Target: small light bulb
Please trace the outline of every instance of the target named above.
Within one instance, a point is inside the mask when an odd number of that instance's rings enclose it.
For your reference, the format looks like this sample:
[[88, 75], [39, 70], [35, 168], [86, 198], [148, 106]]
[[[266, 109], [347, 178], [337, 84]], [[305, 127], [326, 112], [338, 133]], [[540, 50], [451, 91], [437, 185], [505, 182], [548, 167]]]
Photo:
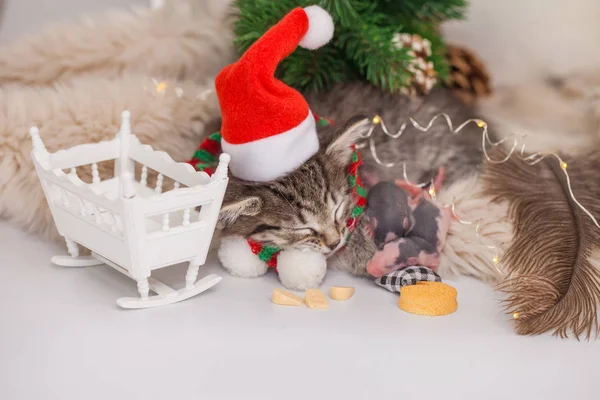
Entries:
[[428, 191], [428, 192], [431, 197], [435, 197], [436, 191], [435, 193], [435, 188], [432, 186], [431, 186]]
[[485, 121], [480, 120], [476, 120], [476, 123], [478, 127], [482, 128], [486, 126], [487, 125]]
[[163, 81], [156, 85], [156, 90], [159, 94], [160, 93], [164, 92], [167, 86], [167, 83]]
[[372, 122], [373, 124], [377, 124], [381, 123], [381, 118], [377, 115], [373, 117]]
[[566, 170], [568, 165], [566, 162], [562, 161], [561, 162], [560, 167], [564, 170]]
[[493, 259], [493, 261], [495, 265], [499, 263], [499, 258], [498, 256], [494, 256]]
[[519, 318], [519, 314], [518, 312], [514, 312], [512, 315], [513, 319], [517, 319]]

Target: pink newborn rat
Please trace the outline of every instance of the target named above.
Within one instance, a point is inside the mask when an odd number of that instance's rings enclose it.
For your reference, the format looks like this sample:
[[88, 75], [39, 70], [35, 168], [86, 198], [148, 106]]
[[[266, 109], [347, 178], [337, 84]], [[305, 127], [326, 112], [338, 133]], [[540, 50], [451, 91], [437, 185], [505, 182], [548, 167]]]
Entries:
[[388, 182], [379, 182], [369, 190], [367, 201], [366, 216], [369, 220], [371, 230], [378, 250], [367, 266], [368, 273], [375, 277], [379, 277], [402, 268], [416, 265], [425, 266], [435, 270], [439, 263], [439, 255], [443, 247], [451, 219], [451, 213], [449, 209], [440, 209], [422, 195], [422, 193], [411, 199], [406, 191], [394, 183]]

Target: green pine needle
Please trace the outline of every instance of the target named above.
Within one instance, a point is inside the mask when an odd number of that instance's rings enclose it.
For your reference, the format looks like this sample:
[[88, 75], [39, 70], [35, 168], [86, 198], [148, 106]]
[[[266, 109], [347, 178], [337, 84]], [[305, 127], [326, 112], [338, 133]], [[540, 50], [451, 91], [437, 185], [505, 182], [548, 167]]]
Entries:
[[411, 59], [407, 49], [398, 49], [391, 40], [396, 33], [415, 33], [432, 42], [432, 61], [440, 80], [444, 79], [449, 71], [445, 55], [445, 44], [439, 33], [438, 26], [444, 20], [464, 18], [468, 1], [464, 0], [274, 0], [237, 0], [239, 18], [235, 25], [235, 45], [241, 55], [272, 26], [293, 8], [319, 4], [332, 15], [335, 25], [334, 38], [322, 48], [312, 51], [299, 48], [281, 62], [275, 75], [287, 84], [300, 90], [325, 90], [335, 83], [363, 79], [387, 91], [395, 92], [410, 85], [412, 75], [407, 69]]
[[414, 21], [427, 22], [439, 22], [447, 20], [456, 20], [463, 19], [465, 15], [468, 1], [463, 0], [377, 0], [377, 8], [382, 12], [389, 15], [398, 16]]

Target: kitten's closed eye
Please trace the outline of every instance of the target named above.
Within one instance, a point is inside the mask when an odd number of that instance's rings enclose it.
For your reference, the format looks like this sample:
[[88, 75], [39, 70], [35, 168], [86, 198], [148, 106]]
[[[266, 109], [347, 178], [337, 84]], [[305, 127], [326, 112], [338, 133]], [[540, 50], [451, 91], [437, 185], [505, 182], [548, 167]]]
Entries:
[[255, 234], [264, 232], [269, 231], [276, 231], [281, 229], [280, 227], [272, 225], [264, 224], [260, 224], [253, 230], [251, 234]]
[[300, 227], [302, 228], [298, 228], [292, 229], [297, 233], [306, 233], [312, 235], [318, 236], [319, 234], [315, 229], [307, 227]]

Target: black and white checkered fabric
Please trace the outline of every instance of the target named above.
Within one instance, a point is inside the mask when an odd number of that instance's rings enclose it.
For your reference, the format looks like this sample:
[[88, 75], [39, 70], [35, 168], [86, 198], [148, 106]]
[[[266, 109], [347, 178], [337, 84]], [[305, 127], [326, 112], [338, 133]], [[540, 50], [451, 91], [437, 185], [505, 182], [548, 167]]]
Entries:
[[413, 285], [420, 281], [428, 281], [441, 282], [441, 277], [428, 267], [420, 266], [411, 266], [393, 272], [376, 279], [375, 283], [380, 286], [394, 293], [399, 293], [402, 286]]

